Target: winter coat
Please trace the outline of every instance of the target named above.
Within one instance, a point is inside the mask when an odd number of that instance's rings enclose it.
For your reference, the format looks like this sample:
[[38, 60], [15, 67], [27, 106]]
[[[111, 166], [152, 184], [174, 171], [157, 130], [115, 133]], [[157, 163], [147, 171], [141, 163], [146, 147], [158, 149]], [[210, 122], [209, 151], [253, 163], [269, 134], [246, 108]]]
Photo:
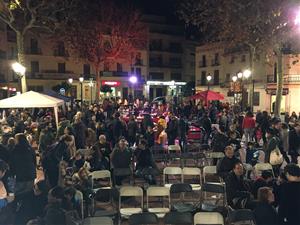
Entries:
[[235, 157], [229, 158], [226, 156], [224, 157], [218, 161], [217, 166], [217, 174], [224, 179], [228, 174], [234, 167], [234, 166], [239, 160]]
[[215, 152], [224, 152], [225, 148], [228, 144], [229, 138], [228, 140], [228, 136], [222, 133], [218, 132], [219, 133], [215, 134], [213, 139], [212, 142], [211, 147], [212, 145], [212, 150]]
[[278, 219], [278, 215], [274, 207], [270, 204], [264, 202], [261, 202], [257, 203], [255, 210], [254, 208], [254, 213], [256, 224], [257, 225], [278, 225], [279, 223]]
[[73, 124], [74, 133], [76, 148], [79, 149], [83, 149], [85, 148], [86, 136], [86, 127], [82, 121]]
[[246, 116], [243, 120], [242, 128], [244, 129], [247, 128], [255, 128], [255, 119], [252, 117], [250, 117]]

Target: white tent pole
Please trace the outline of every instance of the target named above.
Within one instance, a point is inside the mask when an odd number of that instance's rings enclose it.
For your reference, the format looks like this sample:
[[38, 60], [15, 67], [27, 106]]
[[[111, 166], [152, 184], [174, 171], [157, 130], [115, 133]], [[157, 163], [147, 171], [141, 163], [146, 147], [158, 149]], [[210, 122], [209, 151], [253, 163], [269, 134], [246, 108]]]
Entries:
[[55, 105], [54, 110], [55, 118], [56, 124], [57, 130], [58, 128], [58, 107], [56, 106]]

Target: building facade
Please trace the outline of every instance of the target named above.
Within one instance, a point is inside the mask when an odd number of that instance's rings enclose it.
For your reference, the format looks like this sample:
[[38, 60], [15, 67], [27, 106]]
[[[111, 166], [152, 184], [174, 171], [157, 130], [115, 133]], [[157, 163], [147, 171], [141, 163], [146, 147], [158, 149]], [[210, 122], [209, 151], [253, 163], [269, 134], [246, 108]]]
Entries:
[[[236, 103], [242, 101], [245, 107], [252, 101], [254, 111], [260, 110], [273, 111], [276, 93], [276, 81], [277, 65], [275, 56], [266, 57], [264, 53], [254, 56], [254, 60], [253, 65], [251, 69], [249, 52], [238, 49], [227, 49], [223, 43], [214, 43], [196, 47], [196, 64], [195, 75], [196, 91], [202, 91], [208, 88], [214, 91], [222, 93], [225, 98], [225, 102]], [[284, 55], [284, 85], [283, 96], [281, 106], [281, 112], [285, 112], [300, 111], [300, 104], [294, 101], [300, 94], [299, 90], [300, 80], [300, 68], [298, 57], [293, 55]], [[232, 77], [247, 69], [252, 70], [249, 79], [243, 78], [233, 82]], [[210, 82], [206, 79], [209, 74], [212, 78]]]

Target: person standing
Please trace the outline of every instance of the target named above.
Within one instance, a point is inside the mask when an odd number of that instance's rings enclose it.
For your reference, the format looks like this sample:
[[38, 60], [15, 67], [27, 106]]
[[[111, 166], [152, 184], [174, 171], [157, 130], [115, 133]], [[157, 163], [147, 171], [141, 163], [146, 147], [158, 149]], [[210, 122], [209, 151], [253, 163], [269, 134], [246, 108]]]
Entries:
[[128, 138], [129, 146], [133, 146], [136, 141], [136, 137], [138, 129], [138, 125], [136, 121], [135, 122], [135, 118], [134, 115], [130, 115], [129, 120], [127, 127], [128, 130], [127, 135], [128, 133]]
[[248, 142], [253, 140], [254, 134], [255, 124], [255, 120], [253, 116], [252, 112], [248, 111], [250, 112], [247, 112], [245, 118], [244, 117], [242, 127], [244, 132], [246, 143], [248, 143]]
[[29, 144], [26, 137], [24, 133], [18, 133], [20, 134], [16, 134], [15, 138], [16, 140], [16, 144], [12, 152], [11, 159], [11, 170], [12, 174], [16, 176], [16, 182], [15, 193], [16, 195], [31, 191], [33, 187], [34, 181], [36, 177], [36, 156], [34, 151], [30, 145]]
[[81, 118], [81, 114], [78, 114], [78, 112], [75, 116], [75, 120], [73, 124], [73, 126], [75, 141], [76, 149], [85, 149], [86, 137], [86, 127], [84, 123], [82, 122]]
[[177, 138], [178, 134], [178, 121], [174, 114], [172, 113], [170, 113], [169, 117], [170, 119], [168, 123], [167, 124], [166, 132], [168, 136], [168, 145], [174, 145], [175, 143], [175, 139]]
[[293, 163], [297, 163], [297, 159], [300, 153], [300, 123], [298, 122], [296, 122], [294, 127], [292, 127], [289, 133], [289, 151], [288, 151], [291, 156], [292, 162]]

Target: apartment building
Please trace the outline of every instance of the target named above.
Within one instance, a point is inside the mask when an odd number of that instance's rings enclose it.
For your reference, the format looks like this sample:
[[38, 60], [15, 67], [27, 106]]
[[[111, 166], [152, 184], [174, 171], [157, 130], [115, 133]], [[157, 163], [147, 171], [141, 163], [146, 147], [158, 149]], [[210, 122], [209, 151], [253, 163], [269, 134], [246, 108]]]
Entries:
[[[201, 91], [205, 90], [209, 87], [211, 90], [222, 93], [225, 97], [225, 101], [230, 103], [243, 101], [244, 106], [249, 105], [253, 100], [254, 111], [261, 110], [273, 111], [276, 93], [276, 81], [277, 65], [275, 56], [270, 56], [266, 59], [265, 53], [254, 56], [254, 63], [252, 68], [251, 75], [248, 79], [243, 78], [233, 82], [232, 77], [245, 70], [250, 68], [250, 57], [249, 52], [241, 49], [226, 48], [223, 43], [212, 43], [196, 47], [196, 65], [195, 74], [196, 90]], [[299, 90], [300, 80], [300, 65], [295, 62], [299, 61], [298, 57], [293, 55], [284, 55], [284, 85], [281, 112], [285, 112], [300, 111], [300, 105], [295, 100], [300, 94]], [[206, 81], [209, 74], [212, 78], [210, 82]], [[244, 94], [241, 93], [244, 87]]]

